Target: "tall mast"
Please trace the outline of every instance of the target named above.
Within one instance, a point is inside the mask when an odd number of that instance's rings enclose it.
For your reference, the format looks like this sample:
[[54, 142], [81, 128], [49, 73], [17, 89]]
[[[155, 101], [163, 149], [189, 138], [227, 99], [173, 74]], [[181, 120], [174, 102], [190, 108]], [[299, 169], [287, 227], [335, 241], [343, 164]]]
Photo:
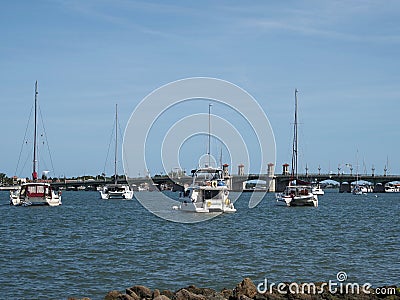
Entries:
[[295, 89], [295, 104], [294, 123], [294, 135], [293, 140], [292, 159], [292, 173], [291, 175], [292, 179], [296, 178], [297, 180], [298, 176], [297, 155], [298, 150], [297, 131], [297, 123], [298, 125], [297, 116], [297, 95], [298, 91], [299, 90]]
[[210, 167], [211, 159], [210, 155], [211, 141], [211, 108], [212, 104], [210, 102], [209, 106], [208, 119], [208, 150], [208, 167]]
[[117, 149], [118, 133], [118, 110], [117, 105], [116, 103], [115, 120], [115, 148], [114, 165], [114, 170], [115, 184], [117, 184], [117, 155], [118, 147]]
[[220, 155], [220, 168], [222, 169], [223, 168], [222, 161], [222, 146], [221, 144]]
[[38, 88], [38, 84], [36, 80], [35, 85], [35, 95], [34, 114], [34, 133], [33, 160], [33, 167], [32, 178], [35, 182], [37, 179], [37, 173], [36, 169], [37, 161], [37, 104]]

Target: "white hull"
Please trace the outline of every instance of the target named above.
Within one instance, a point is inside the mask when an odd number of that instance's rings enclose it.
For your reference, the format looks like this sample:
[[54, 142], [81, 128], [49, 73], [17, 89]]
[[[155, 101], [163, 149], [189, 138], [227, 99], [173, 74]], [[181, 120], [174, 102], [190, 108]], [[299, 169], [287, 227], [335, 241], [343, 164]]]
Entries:
[[10, 205], [17, 206], [32, 206], [41, 205], [54, 206], [58, 206], [62, 204], [61, 199], [61, 194], [56, 192], [52, 190], [49, 184], [45, 183], [29, 183], [21, 185], [21, 189], [10, 191]]
[[324, 195], [324, 191], [320, 188], [315, 188], [315, 186], [312, 190], [312, 194], [319, 196], [320, 196]]
[[110, 199], [114, 199], [131, 200], [133, 197], [133, 191], [126, 185], [120, 185], [114, 186], [116, 185], [112, 185], [110, 186], [106, 186], [101, 190], [100, 191], [101, 199], [106, 200]]
[[221, 169], [205, 168], [196, 171], [192, 185], [186, 190], [180, 198], [181, 204], [177, 207], [172, 208], [174, 209], [178, 209], [185, 212], [202, 213], [211, 213], [215, 212], [220, 213], [232, 213], [236, 212], [236, 209], [229, 198], [229, 193], [228, 188], [222, 178], [222, 173]]
[[385, 192], [388, 193], [396, 193], [400, 192], [400, 188], [398, 187], [385, 187]]
[[276, 198], [277, 202], [277, 205], [290, 206], [290, 207], [299, 206], [309, 206], [318, 207], [318, 200], [317, 195], [313, 195], [312, 197], [295, 197], [279, 196], [279, 194]]
[[318, 196], [312, 193], [310, 188], [306, 186], [288, 186], [283, 193], [276, 194], [277, 205], [290, 206], [290, 207], [299, 206], [309, 206], [318, 207]]
[[199, 202], [192, 202], [187, 198], [179, 198], [183, 202], [179, 207], [180, 210], [188, 212], [203, 213], [221, 212], [224, 213], [232, 213], [237, 212], [230, 200], [226, 197], [225, 201], [219, 199], [215, 200], [211, 199]]

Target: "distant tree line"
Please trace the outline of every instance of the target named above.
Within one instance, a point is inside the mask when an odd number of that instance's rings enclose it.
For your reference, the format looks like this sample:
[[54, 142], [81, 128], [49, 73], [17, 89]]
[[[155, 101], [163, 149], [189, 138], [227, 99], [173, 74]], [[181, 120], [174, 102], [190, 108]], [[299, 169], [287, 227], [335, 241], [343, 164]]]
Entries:
[[[114, 175], [110, 176], [106, 176], [103, 172], [102, 174], [96, 175], [97, 176], [88, 175], [73, 177], [48, 177], [44, 175], [42, 175], [41, 179], [53, 182], [57, 182], [67, 180], [88, 181], [113, 181], [115, 177]], [[14, 177], [9, 177], [4, 173], [0, 173], [0, 186], [6, 186], [11, 185], [20, 184], [21, 179], [20, 177], [18, 182], [17, 177], [13, 176]], [[118, 175], [118, 180], [124, 180], [126, 176], [122, 175]], [[27, 177], [26, 176], [25, 180], [28, 181], [31, 179]]]

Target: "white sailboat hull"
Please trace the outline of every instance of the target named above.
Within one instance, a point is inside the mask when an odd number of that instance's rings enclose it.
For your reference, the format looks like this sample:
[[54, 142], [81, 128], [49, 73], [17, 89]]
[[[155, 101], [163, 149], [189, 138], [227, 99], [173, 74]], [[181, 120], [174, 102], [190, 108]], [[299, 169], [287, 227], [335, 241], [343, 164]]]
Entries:
[[133, 191], [126, 185], [116, 185], [118, 186], [112, 185], [114, 186], [106, 186], [101, 190], [100, 191], [101, 199], [105, 200], [112, 199], [118, 199], [131, 200], [133, 197]]
[[58, 206], [62, 204], [61, 199], [61, 194], [52, 190], [49, 184], [45, 183], [29, 183], [21, 185], [19, 190], [10, 191], [10, 205], [17, 206], [32, 206], [39, 205]]
[[290, 207], [299, 206], [311, 206], [318, 207], [318, 200], [317, 195], [315, 195], [307, 197], [294, 197], [282, 196], [278, 195], [276, 198], [277, 202], [277, 205], [290, 206]]
[[290, 207], [299, 206], [309, 206], [318, 207], [318, 196], [312, 193], [309, 187], [303, 186], [287, 186], [283, 193], [277, 193], [276, 196], [277, 205], [290, 206]]

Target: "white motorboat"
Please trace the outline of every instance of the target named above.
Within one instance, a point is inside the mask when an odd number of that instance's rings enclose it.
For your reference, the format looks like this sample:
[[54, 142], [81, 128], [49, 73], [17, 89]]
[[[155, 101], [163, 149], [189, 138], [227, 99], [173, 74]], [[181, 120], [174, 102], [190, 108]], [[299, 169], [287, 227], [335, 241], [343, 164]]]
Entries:
[[10, 191], [10, 205], [18, 206], [23, 205], [21, 206], [40, 205], [57, 206], [62, 204], [61, 199], [61, 193], [54, 190], [48, 182], [42, 182], [38, 181], [37, 166], [37, 119], [38, 85], [36, 80], [35, 87], [34, 116], [34, 139], [33, 148], [33, 163], [32, 182], [24, 183], [18, 188], [20, 189]]
[[312, 188], [311, 185], [306, 185], [305, 182], [302, 182], [298, 179], [297, 164], [298, 143], [297, 138], [297, 95], [298, 91], [296, 88], [295, 93], [295, 103], [294, 126], [294, 133], [292, 153], [292, 166], [291, 179], [288, 185], [285, 189], [283, 193], [276, 193], [276, 199], [277, 205], [294, 206], [311, 206], [318, 207], [318, 196], [312, 192]]
[[208, 163], [205, 163], [205, 166], [192, 171], [193, 182], [180, 196], [181, 205], [177, 208], [183, 211], [201, 213], [208, 213], [215, 212], [230, 213], [237, 212], [233, 204], [229, 198], [229, 190], [224, 180], [224, 174], [222, 168], [211, 167], [211, 156], [210, 152], [211, 146], [211, 134], [210, 130], [211, 126], [210, 121], [211, 123], [211, 104], [209, 104], [209, 109], [208, 114], [209, 118], [208, 135], [208, 154], [207, 152]]
[[114, 161], [114, 183], [105, 185], [101, 190], [100, 188], [100, 193], [101, 199], [107, 200], [108, 199], [118, 199], [131, 200], [133, 197], [133, 191], [128, 184], [118, 184], [117, 163], [118, 141], [118, 107], [116, 103], [115, 120], [115, 138]]
[[312, 186], [312, 193], [315, 195], [320, 196], [324, 195], [324, 191], [320, 186], [319, 184]]
[[229, 198], [229, 190], [223, 178], [223, 173], [222, 169], [209, 167], [204, 168], [200, 168], [192, 171], [193, 177], [193, 181], [190, 187], [188, 189], [181, 193], [180, 198], [181, 203], [179, 209], [183, 211], [201, 213], [220, 212], [229, 213], [236, 212], [236, 210]]

